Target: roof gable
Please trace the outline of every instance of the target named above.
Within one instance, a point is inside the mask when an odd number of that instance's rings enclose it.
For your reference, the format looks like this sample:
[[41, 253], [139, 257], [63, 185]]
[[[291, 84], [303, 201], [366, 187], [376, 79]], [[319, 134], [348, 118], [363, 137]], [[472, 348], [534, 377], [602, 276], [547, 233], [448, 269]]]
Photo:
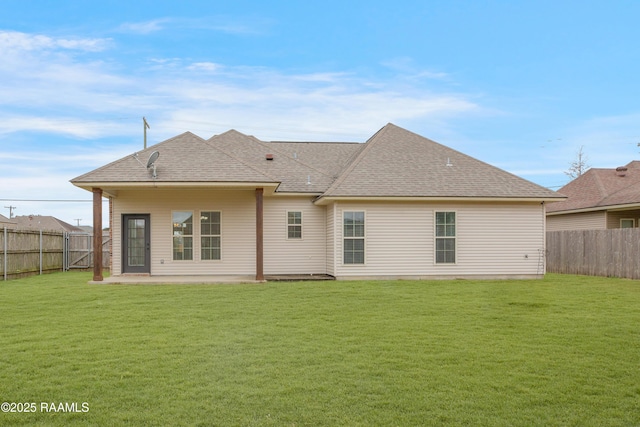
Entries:
[[[273, 178], [252, 167], [236, 157], [218, 148], [216, 144], [207, 141], [189, 132], [180, 135], [118, 160], [93, 171], [73, 179], [71, 183], [96, 182], [146, 182], [150, 183], [177, 182], [276, 182]], [[156, 164], [156, 177], [145, 167], [150, 154], [157, 150], [161, 154]], [[228, 135], [242, 134], [229, 130]]]
[[389, 123], [379, 131], [367, 142], [366, 146], [327, 191], [324, 196], [333, 197], [475, 197], [518, 198], [557, 198], [562, 197], [554, 192], [428, 139]]

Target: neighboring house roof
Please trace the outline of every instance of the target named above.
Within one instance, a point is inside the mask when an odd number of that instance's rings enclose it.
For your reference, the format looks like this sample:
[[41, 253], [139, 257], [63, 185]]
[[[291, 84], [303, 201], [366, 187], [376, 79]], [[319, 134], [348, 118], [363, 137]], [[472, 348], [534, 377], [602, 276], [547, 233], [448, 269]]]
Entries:
[[10, 219], [0, 214], [0, 225], [10, 227], [15, 227], [16, 223], [16, 221], [12, 219]]
[[[326, 198], [357, 197], [392, 197], [519, 198], [549, 200], [563, 199], [561, 195], [392, 124], [387, 124], [365, 143], [285, 142], [265, 142], [233, 130], [212, 137], [206, 140], [188, 132], [158, 144], [138, 153], [116, 161], [72, 180], [72, 184], [88, 189], [94, 184], [102, 187], [127, 183], [131, 185], [160, 185], [170, 183], [271, 183], [278, 193], [311, 193]], [[159, 151], [161, 160], [156, 162], [157, 178], [145, 169], [146, 160], [153, 151]], [[267, 155], [272, 155], [273, 160], [267, 160]]]
[[640, 204], [640, 161], [633, 161], [625, 166], [616, 168], [592, 168], [557, 191], [568, 197], [566, 200], [547, 206], [547, 213], [554, 213], [581, 210], [601, 210], [623, 205]]
[[14, 217], [17, 229], [24, 229], [45, 230], [56, 231], [77, 232], [81, 232], [84, 230], [65, 222], [52, 216], [30, 215], [26, 216], [18, 216]]

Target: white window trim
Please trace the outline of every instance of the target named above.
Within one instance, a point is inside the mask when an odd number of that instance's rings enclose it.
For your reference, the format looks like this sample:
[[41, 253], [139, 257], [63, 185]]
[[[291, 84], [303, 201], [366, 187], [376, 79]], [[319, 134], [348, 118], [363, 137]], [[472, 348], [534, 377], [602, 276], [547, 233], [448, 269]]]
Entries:
[[[341, 258], [341, 265], [345, 267], [361, 267], [367, 265], [367, 253], [368, 255], [367, 246], [367, 211], [363, 209], [342, 209], [340, 217], [340, 224], [341, 246], [340, 256]], [[362, 212], [364, 216], [364, 235], [361, 237], [344, 237], [344, 215], [349, 212]], [[363, 263], [345, 263], [344, 256], [344, 243], [345, 239], [362, 239], [364, 242], [364, 258]]]
[[[287, 210], [285, 216], [286, 227], [285, 230], [285, 236], [287, 241], [303, 241], [305, 233], [304, 232], [304, 214], [302, 210]], [[298, 226], [298, 224], [289, 224], [289, 214], [294, 212], [299, 212], [300, 214], [301, 223], [299, 224], [301, 233], [301, 237], [298, 238], [294, 237], [289, 237], [289, 226]]]
[[[198, 231], [197, 229], [198, 235], [197, 243], [198, 245], [198, 261], [209, 263], [221, 263], [224, 257], [223, 244], [223, 215], [221, 210], [215, 210], [203, 209], [199, 211]], [[201, 237], [214, 237], [219, 236], [220, 238], [220, 259], [203, 260], [201, 252]], [[219, 213], [220, 217], [220, 234], [218, 235], [203, 235], [202, 232], [201, 222], [200, 218], [203, 212], [215, 212]]]
[[[620, 221], [620, 228], [624, 228], [622, 226], [623, 221], [631, 221], [633, 225], [629, 228], [634, 228], [636, 227], [636, 220], [633, 218], [621, 218]], [[626, 227], [628, 228], [630, 227]]]
[[[459, 223], [458, 218], [458, 214], [457, 210], [434, 210], [433, 215], [433, 234], [434, 238], [433, 243], [434, 252], [433, 253], [433, 266], [448, 266], [457, 265], [459, 257], [458, 246], [458, 227]], [[455, 236], [437, 236], [437, 222], [436, 218], [438, 213], [455, 213]], [[436, 244], [438, 238], [443, 238], [454, 239], [454, 248], [455, 262], [437, 262], [437, 242]]]

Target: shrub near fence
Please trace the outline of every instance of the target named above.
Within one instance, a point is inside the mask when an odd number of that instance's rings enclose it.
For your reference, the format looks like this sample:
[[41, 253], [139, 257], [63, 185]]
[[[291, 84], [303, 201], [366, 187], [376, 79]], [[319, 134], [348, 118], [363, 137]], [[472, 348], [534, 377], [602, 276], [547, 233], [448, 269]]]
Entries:
[[[0, 228], [0, 280], [12, 279], [32, 275], [62, 271], [69, 268], [91, 268], [93, 264], [92, 240], [91, 235], [83, 234], [71, 234], [58, 231], [18, 230]], [[103, 266], [109, 266], [110, 258], [110, 253], [108, 249], [109, 238], [108, 234], [103, 234], [103, 244], [108, 247], [103, 247]]]
[[628, 228], [626, 229], [589, 230], [551, 231], [546, 233], [547, 261], [547, 272], [553, 273], [574, 274], [609, 277], [617, 277], [633, 279], [640, 279], [640, 228]]

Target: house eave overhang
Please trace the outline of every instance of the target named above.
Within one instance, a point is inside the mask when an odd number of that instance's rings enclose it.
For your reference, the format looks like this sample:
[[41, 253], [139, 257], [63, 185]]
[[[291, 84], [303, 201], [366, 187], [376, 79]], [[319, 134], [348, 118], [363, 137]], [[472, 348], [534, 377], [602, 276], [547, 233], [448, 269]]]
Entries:
[[273, 196], [290, 197], [318, 197], [322, 195], [322, 193], [320, 192], [290, 192], [292, 191], [286, 192], [276, 191]]
[[326, 205], [335, 202], [342, 202], [346, 201], [351, 202], [516, 202], [520, 203], [524, 202], [537, 203], [557, 202], [566, 199], [563, 197], [556, 198], [534, 197], [463, 197], [451, 196], [447, 197], [439, 196], [321, 196], [313, 202], [317, 205]]
[[553, 216], [569, 214], [584, 213], [602, 211], [610, 211], [608, 212], [622, 211], [632, 209], [640, 209], [640, 203], [628, 203], [630, 204], [616, 205], [600, 206], [583, 208], [551, 212], [547, 212], [547, 216]]
[[195, 182], [188, 181], [184, 182], [169, 182], [155, 181], [133, 182], [106, 182], [72, 182], [72, 184], [80, 188], [90, 191], [94, 188], [102, 188], [104, 196], [117, 197], [118, 191], [129, 190], [152, 189], [210, 189], [233, 190], [253, 190], [256, 188], [264, 188], [266, 194], [274, 194], [281, 183], [277, 182]]

